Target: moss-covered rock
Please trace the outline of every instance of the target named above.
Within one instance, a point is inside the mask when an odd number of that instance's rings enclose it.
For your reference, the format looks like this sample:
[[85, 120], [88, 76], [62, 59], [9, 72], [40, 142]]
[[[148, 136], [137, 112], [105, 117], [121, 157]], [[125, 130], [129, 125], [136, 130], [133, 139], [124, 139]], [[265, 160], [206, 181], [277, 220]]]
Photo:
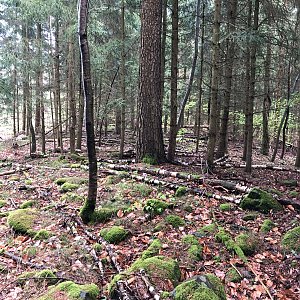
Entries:
[[232, 282], [236, 283], [241, 281], [242, 279], [241, 275], [237, 272], [235, 268], [230, 268], [227, 272], [225, 278], [226, 281], [228, 282]]
[[271, 229], [275, 227], [275, 225], [273, 221], [269, 219], [265, 219], [260, 228], [260, 231], [263, 233], [268, 233]]
[[165, 221], [173, 227], [176, 228], [180, 228], [178, 227], [183, 226], [185, 225], [185, 221], [180, 217], [176, 215], [168, 215], [165, 219]]
[[236, 242], [237, 246], [241, 248], [245, 255], [250, 255], [254, 254], [258, 246], [258, 239], [253, 235], [242, 233], [236, 237]]
[[219, 209], [222, 211], [229, 211], [233, 208], [232, 207], [231, 203], [224, 203], [219, 205]]
[[226, 249], [230, 251], [234, 251], [238, 257], [242, 259], [245, 262], [247, 262], [247, 258], [240, 246], [238, 245], [237, 244], [225, 230], [224, 228], [220, 227], [219, 226], [218, 231], [215, 236], [217, 241], [221, 242], [225, 245]]
[[37, 299], [38, 300], [55, 300], [57, 295], [59, 291], [61, 296], [62, 292], [63, 293], [71, 299], [74, 300], [80, 300], [85, 299], [96, 300], [100, 292], [99, 288], [94, 284], [79, 285], [71, 281], [67, 281], [59, 284], [49, 289], [47, 293]]
[[182, 238], [182, 242], [185, 244], [189, 245], [188, 251], [188, 255], [191, 259], [196, 260], [201, 260], [203, 256], [203, 252], [202, 254], [203, 249], [200, 245], [198, 239], [193, 235], [186, 235]]
[[298, 227], [296, 227], [286, 232], [283, 237], [281, 243], [284, 249], [290, 251], [295, 251], [296, 253], [300, 253], [300, 226]]
[[52, 233], [47, 230], [43, 229], [39, 230], [34, 236], [34, 239], [37, 240], [45, 240], [49, 238], [52, 234]]
[[72, 183], [66, 182], [61, 185], [60, 192], [64, 193], [69, 192], [70, 192], [79, 188], [79, 184]]
[[161, 248], [162, 248], [162, 244], [160, 240], [158, 239], [154, 239], [148, 248], [144, 251], [143, 252], [141, 258], [144, 259], [145, 259], [158, 255]]
[[183, 186], [179, 186], [181, 187], [178, 187], [175, 193], [175, 195], [176, 197], [180, 197], [186, 194], [187, 192], [187, 188]]
[[83, 205], [81, 209], [80, 210], [79, 214], [83, 222], [86, 224], [92, 221], [95, 216], [95, 202], [93, 201], [89, 201], [87, 198]]
[[110, 228], [105, 228], [100, 231], [100, 235], [109, 243], [117, 244], [118, 243], [124, 240], [129, 234], [129, 232], [121, 226], [114, 226]]
[[24, 202], [20, 205], [21, 210], [22, 209], [24, 209], [32, 207], [35, 203], [35, 201], [33, 200], [29, 200]]
[[7, 221], [8, 224], [15, 232], [20, 233], [27, 233], [34, 226], [34, 222], [38, 216], [36, 210], [30, 209], [19, 209], [9, 213]]
[[166, 280], [170, 280], [175, 287], [177, 285], [180, 279], [181, 275], [179, 267], [178, 262], [170, 258], [162, 256], [155, 256], [145, 259], [139, 259], [133, 263], [131, 267], [124, 272], [115, 276], [109, 284], [108, 287], [109, 294], [114, 298], [114, 296], [117, 296], [116, 283], [119, 281], [129, 277], [134, 273], [143, 269], [150, 278], [151, 281], [156, 282], [160, 282]]
[[22, 283], [26, 281], [26, 279], [29, 279], [37, 281], [43, 281], [47, 280], [46, 284], [47, 283], [50, 284], [54, 284], [58, 282], [59, 280], [52, 270], [46, 269], [39, 271], [24, 272], [20, 275], [19, 275], [17, 279], [18, 283]]
[[278, 211], [282, 210], [282, 206], [281, 205], [277, 200], [272, 197], [272, 195], [267, 192], [257, 188], [253, 188], [243, 199], [241, 202], [240, 207], [243, 209], [253, 210], [262, 212], [263, 213], [268, 213], [272, 210], [274, 211]]
[[96, 209], [92, 215], [92, 222], [97, 223], [103, 223], [111, 219], [117, 213], [118, 209], [110, 207], [101, 207], [103, 208]]
[[178, 285], [172, 293], [174, 300], [226, 300], [226, 296], [224, 288], [220, 280], [215, 276], [210, 274], [206, 274], [208, 275], [196, 276]]
[[297, 198], [299, 196], [299, 192], [295, 191], [290, 191], [289, 194], [289, 196], [293, 198]]
[[163, 201], [156, 199], [148, 199], [143, 209], [146, 213], [148, 213], [152, 215], [158, 215], [163, 213], [170, 205], [167, 203]]

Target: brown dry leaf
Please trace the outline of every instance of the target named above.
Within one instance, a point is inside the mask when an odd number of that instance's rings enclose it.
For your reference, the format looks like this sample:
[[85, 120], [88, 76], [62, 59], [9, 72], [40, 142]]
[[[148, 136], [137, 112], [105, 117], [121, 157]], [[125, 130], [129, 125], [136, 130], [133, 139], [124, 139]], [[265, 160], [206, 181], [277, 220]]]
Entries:
[[124, 216], [124, 212], [122, 210], [118, 210], [117, 215], [120, 219], [121, 218]]

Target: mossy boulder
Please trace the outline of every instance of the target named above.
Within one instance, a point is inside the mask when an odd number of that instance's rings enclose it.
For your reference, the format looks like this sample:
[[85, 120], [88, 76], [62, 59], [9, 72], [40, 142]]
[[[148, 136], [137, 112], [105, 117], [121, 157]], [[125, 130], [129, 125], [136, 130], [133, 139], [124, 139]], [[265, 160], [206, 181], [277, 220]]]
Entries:
[[105, 228], [100, 231], [100, 235], [109, 243], [116, 244], [126, 239], [126, 238], [129, 234], [129, 232], [121, 226], [114, 226], [110, 228]]
[[24, 272], [20, 275], [18, 276], [17, 281], [18, 283], [22, 283], [26, 281], [26, 279], [28, 279], [38, 281], [43, 281], [47, 280], [47, 283], [50, 284], [54, 284], [58, 282], [59, 280], [52, 270], [46, 269], [39, 271]]
[[275, 225], [273, 221], [269, 219], [266, 219], [262, 224], [260, 230], [263, 233], [268, 233], [271, 229], [275, 227]]
[[150, 277], [150, 280], [153, 281], [154, 285], [158, 284], [166, 280], [170, 280], [175, 287], [178, 283], [181, 276], [179, 265], [177, 261], [173, 259], [162, 256], [156, 256], [144, 259], [141, 258], [134, 262], [131, 267], [122, 273], [115, 276], [109, 284], [108, 287], [109, 294], [111, 295], [112, 299], [114, 299], [119, 296], [116, 288], [116, 283], [119, 281], [129, 277], [136, 272], [141, 270], [145, 270], [146, 274]]
[[34, 223], [38, 216], [38, 214], [36, 210], [27, 208], [28, 209], [20, 209], [10, 212], [8, 216], [7, 222], [10, 228], [11, 227], [15, 232], [20, 233], [28, 233], [29, 230], [32, 230]]
[[158, 239], [154, 239], [147, 249], [144, 251], [143, 252], [141, 258], [144, 259], [145, 259], [158, 255], [161, 248], [162, 248], [162, 244], [160, 240]]
[[245, 221], [251, 221], [256, 220], [259, 215], [257, 212], [251, 212], [246, 214], [245, 214], [243, 218], [241, 218]]
[[286, 232], [283, 237], [281, 243], [284, 249], [290, 251], [295, 251], [296, 253], [300, 253], [300, 226], [298, 227], [296, 227]]
[[273, 197], [270, 193], [267, 192], [257, 188], [253, 188], [243, 199], [241, 202], [240, 207], [245, 210], [245, 209], [257, 211], [264, 213], [268, 213], [272, 210], [275, 211], [279, 211], [283, 209], [280, 203], [275, 199]]
[[172, 293], [173, 300], [226, 300], [225, 290], [220, 280], [215, 276], [211, 274], [202, 275], [196, 276], [178, 285]]
[[238, 235], [235, 240], [238, 247], [240, 247], [245, 255], [250, 255], [254, 254], [258, 246], [259, 242], [257, 238], [253, 235], [251, 234], [247, 234], [243, 233], [239, 235]]
[[232, 207], [231, 203], [224, 203], [219, 205], [219, 209], [222, 211], [229, 211], [233, 208]]
[[79, 184], [72, 183], [66, 182], [62, 184], [60, 190], [60, 192], [65, 193], [73, 191], [79, 188]]
[[144, 212], [148, 213], [152, 215], [158, 215], [163, 213], [166, 209], [170, 207], [171, 206], [167, 203], [163, 201], [156, 199], [148, 199], [146, 203], [143, 208]]
[[225, 278], [226, 281], [228, 282], [232, 282], [236, 283], [241, 281], [242, 279], [241, 275], [239, 274], [235, 268], [230, 268], [227, 272]]
[[186, 194], [187, 192], [187, 188], [183, 186], [179, 186], [181, 187], [178, 187], [175, 193], [175, 195], [176, 197], [180, 197]]
[[201, 260], [203, 256], [203, 252], [202, 254], [203, 249], [200, 245], [198, 239], [193, 235], [186, 235], [182, 238], [182, 242], [187, 245], [189, 245], [189, 247], [187, 251], [190, 258], [194, 260]]
[[47, 293], [37, 299], [38, 300], [55, 300], [58, 293], [62, 296], [63, 292], [68, 298], [68, 299], [77, 300], [84, 300], [82, 299], [91, 300], [96, 300], [100, 292], [99, 288], [94, 284], [90, 284], [80, 285], [75, 283], [71, 281], [67, 281], [61, 283], [56, 286], [50, 288]]
[[180, 217], [176, 215], [168, 215], [165, 219], [165, 221], [173, 227], [176, 228], [178, 228], [185, 225], [185, 221]]

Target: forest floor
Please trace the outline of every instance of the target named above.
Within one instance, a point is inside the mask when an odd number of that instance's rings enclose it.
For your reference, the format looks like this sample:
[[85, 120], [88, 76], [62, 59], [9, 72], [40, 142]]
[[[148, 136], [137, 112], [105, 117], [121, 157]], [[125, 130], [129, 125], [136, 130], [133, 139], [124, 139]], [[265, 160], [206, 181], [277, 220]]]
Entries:
[[[232, 191], [220, 185], [212, 185], [209, 180], [214, 179], [233, 182], [249, 188], [258, 187], [275, 194], [280, 199], [287, 199], [300, 203], [300, 172], [292, 168], [295, 160], [293, 152], [286, 153], [284, 160], [277, 159], [274, 165], [279, 166], [285, 170], [268, 169], [261, 166], [254, 169], [252, 175], [247, 175], [240, 165], [242, 148], [235, 143], [230, 144], [229, 157], [226, 162], [231, 165], [217, 166], [213, 174], [208, 174], [203, 166], [205, 143], [198, 154], [191, 154], [195, 142], [188, 137], [179, 139], [177, 157], [181, 164], [165, 164], [154, 166], [126, 161], [117, 161], [118, 144], [115, 135], [104, 139], [104, 143], [98, 150], [99, 167], [97, 208], [104, 206], [116, 207], [114, 215], [104, 223], [84, 225], [74, 222], [87, 194], [86, 180], [88, 176], [85, 162], [70, 158], [67, 154], [50, 153], [46, 158], [28, 158], [28, 145], [13, 150], [9, 143], [2, 143], [0, 169], [0, 273], [0, 299], [37, 299], [46, 293], [52, 279], [44, 280], [37, 279], [34, 273], [26, 279], [18, 279], [19, 275], [26, 271], [35, 271], [40, 268], [51, 269], [60, 281], [72, 280], [76, 283], [83, 284], [95, 283], [100, 289], [99, 299], [110, 299], [107, 293], [107, 285], [117, 272], [113, 263], [115, 259], [122, 269], [127, 269], [137, 260], [155, 237], [163, 243], [158, 254], [178, 260], [181, 274], [180, 282], [197, 275], [210, 273], [216, 275], [224, 284], [228, 299], [300, 299], [300, 256], [283, 250], [281, 244], [282, 236], [290, 229], [300, 225], [300, 212], [293, 205], [285, 205], [282, 211], [265, 214], [257, 213], [249, 220], [249, 211], [243, 211], [235, 202], [230, 202], [229, 210], [224, 210], [220, 204], [243, 197], [243, 192]], [[216, 237], [216, 228], [222, 226], [233, 239], [242, 233], [252, 234], [257, 241], [256, 249], [245, 261], [227, 249]], [[31, 229], [36, 232], [42, 228], [51, 233], [43, 239], [29, 234], [18, 234], [8, 226], [8, 213], [20, 208], [27, 208], [28, 212], [37, 215]], [[99, 230], [113, 226], [123, 226], [129, 233], [125, 241], [109, 245], [110, 251], [104, 246], [94, 246], [96, 242], [86, 232], [99, 236]], [[130, 276], [128, 284], [136, 293], [136, 299], [153, 299], [146, 286], [141, 285], [139, 273]], [[202, 250], [200, 259], [188, 255], [188, 246], [182, 241], [182, 237], [189, 234], [196, 236]], [[68, 193], [62, 193], [60, 185], [55, 183], [56, 178], [76, 178], [79, 183], [78, 189]], [[160, 214], [149, 214], [147, 208], [148, 199], [158, 199], [172, 205]], [[157, 291], [172, 291], [175, 287], [170, 279], [157, 277], [150, 279]], [[148, 169], [153, 170], [158, 168], [169, 171], [195, 175], [194, 180], [175, 178], [175, 174], [155, 175], [146, 174]], [[254, 152], [254, 164], [269, 164], [268, 159], [260, 154], [258, 147]], [[261, 226], [265, 219], [271, 219], [275, 225], [269, 232], [261, 232]], [[228, 271], [233, 268], [242, 276], [238, 282], [233, 282], [228, 279]], [[168, 223], [167, 215], [177, 215], [183, 221], [174, 227]], [[153, 178], [166, 183], [158, 185], [137, 181], [141, 177]], [[130, 169], [126, 173], [113, 170], [112, 162]], [[217, 225], [213, 230], [197, 235], [200, 229], [211, 224]], [[70, 299], [64, 292], [56, 293], [55, 299]], [[295, 181], [299, 184], [295, 186], [287, 186], [283, 183], [286, 179]], [[186, 186], [188, 192], [176, 193], [176, 186]], [[54, 146], [49, 143], [48, 148]]]

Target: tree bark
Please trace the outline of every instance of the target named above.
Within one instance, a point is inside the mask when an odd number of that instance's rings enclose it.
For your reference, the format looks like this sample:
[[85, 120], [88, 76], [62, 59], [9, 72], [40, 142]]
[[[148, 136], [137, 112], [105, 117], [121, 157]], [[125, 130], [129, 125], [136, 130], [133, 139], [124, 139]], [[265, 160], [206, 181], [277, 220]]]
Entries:
[[137, 133], [136, 156], [137, 162], [148, 156], [159, 162], [166, 161], [164, 149], [162, 126], [162, 113], [161, 90], [161, 40], [162, 18], [162, 8], [161, 1], [153, 0], [143, 0], [141, 12], [141, 40], [139, 93], [138, 100], [138, 118]]
[[210, 111], [209, 134], [209, 138], [207, 148], [207, 163], [209, 168], [211, 169], [213, 168], [214, 154], [215, 147], [218, 128], [217, 127], [219, 114], [218, 99], [218, 93], [219, 75], [220, 77], [219, 70], [219, 51], [220, 29], [221, 7], [221, 0], [215, 0], [214, 24], [213, 33], [213, 41], [212, 74], [211, 92]]
[[170, 125], [169, 140], [168, 153], [167, 157], [169, 161], [173, 161], [175, 156], [176, 145], [177, 127], [177, 109], [178, 105], [177, 98], [177, 87], [178, 65], [178, 44], [179, 40], [178, 33], [178, 0], [173, 0], [172, 9], [172, 30], [171, 53], [171, 85], [170, 108]]
[[85, 107], [86, 131], [87, 139], [87, 147], [89, 167], [89, 180], [88, 197], [86, 201], [84, 206], [81, 211], [81, 216], [84, 223], [91, 221], [92, 215], [95, 209], [96, 204], [97, 192], [97, 160], [95, 146], [94, 123], [94, 110], [93, 101], [94, 103], [91, 79], [91, 75], [90, 56], [89, 50], [87, 30], [88, 18], [88, 0], [79, 0], [79, 4], [78, 6], [79, 10], [78, 15], [79, 21], [79, 41], [81, 57], [83, 90], [84, 91]]
[[227, 43], [227, 48], [225, 60], [225, 87], [223, 103], [223, 108], [221, 121], [220, 132], [220, 136], [218, 146], [217, 154], [217, 158], [223, 157], [227, 151], [228, 137], [228, 126], [230, 103], [231, 98], [232, 80], [233, 69], [235, 54], [235, 42], [233, 38], [234, 33], [236, 29], [235, 27], [237, 14], [237, 0], [230, 0], [227, 7], [227, 17], [228, 27], [227, 32], [228, 36]]
[[[251, 63], [250, 70], [250, 80], [249, 91], [248, 116], [248, 127], [247, 144], [246, 167], [245, 171], [250, 174], [252, 170], [252, 158], [253, 136], [253, 120], [254, 100], [255, 96], [256, 64], [257, 41], [253, 41], [251, 46], [251, 50], [250, 63]], [[259, 13], [259, 0], [255, 0], [254, 5], [254, 16], [253, 31], [255, 35], [258, 29]]]

